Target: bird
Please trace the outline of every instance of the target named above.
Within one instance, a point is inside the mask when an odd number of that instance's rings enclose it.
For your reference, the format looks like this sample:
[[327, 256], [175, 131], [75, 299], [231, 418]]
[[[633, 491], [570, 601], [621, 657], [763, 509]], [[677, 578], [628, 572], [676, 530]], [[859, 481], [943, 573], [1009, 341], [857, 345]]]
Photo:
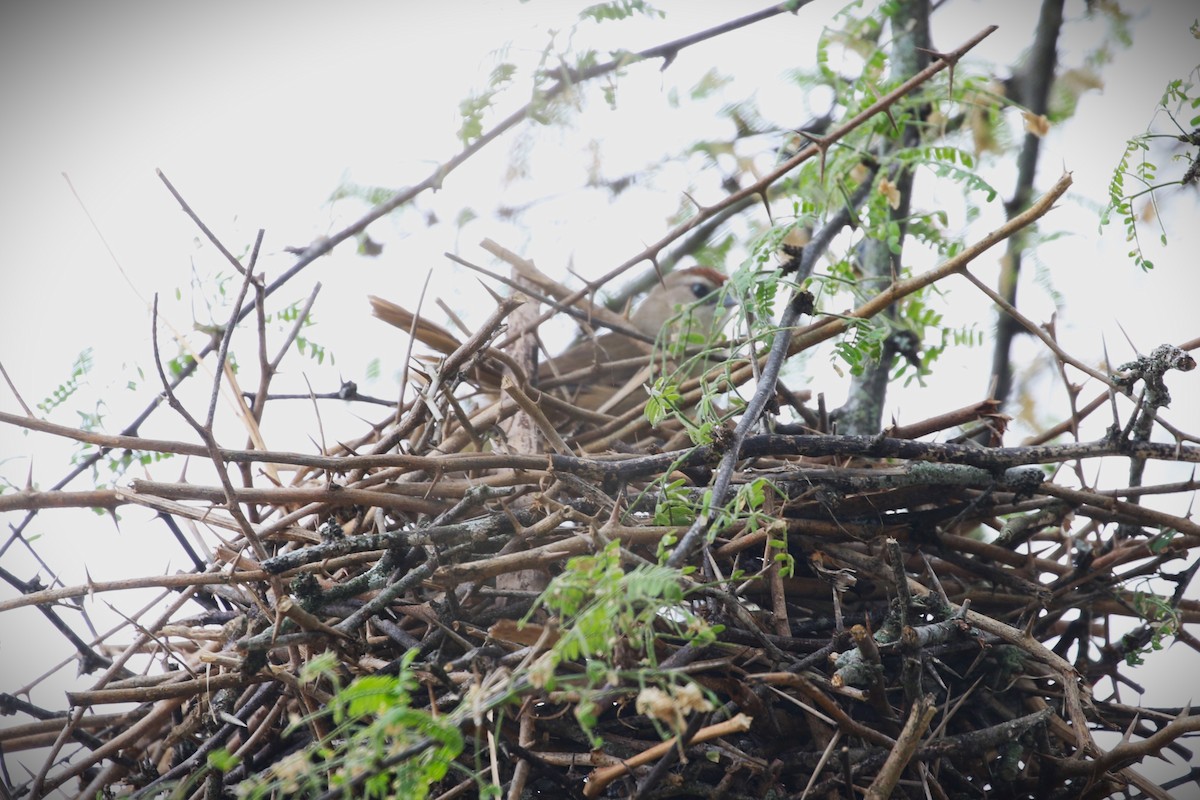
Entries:
[[[674, 370], [682, 359], [705, 352], [705, 344], [715, 339], [735, 300], [723, 290], [727, 277], [712, 267], [694, 266], [666, 274], [634, 308], [628, 318], [631, 329], [642, 336], [638, 339], [617, 330], [581, 339], [551, 359], [540, 364], [537, 374], [537, 389], [554, 392], [579, 408], [617, 415], [646, 402], [646, 395], [641, 389], [655, 375], [655, 367]], [[452, 333], [423, 319], [414, 322], [414, 315], [400, 306], [375, 296], [368, 296], [376, 317], [415, 336], [418, 341], [445, 355], [454, 351], [461, 343]], [[496, 390], [501, 373], [483, 368], [474, 377], [483, 389]], [[663, 355], [651, 362], [654, 352]]]

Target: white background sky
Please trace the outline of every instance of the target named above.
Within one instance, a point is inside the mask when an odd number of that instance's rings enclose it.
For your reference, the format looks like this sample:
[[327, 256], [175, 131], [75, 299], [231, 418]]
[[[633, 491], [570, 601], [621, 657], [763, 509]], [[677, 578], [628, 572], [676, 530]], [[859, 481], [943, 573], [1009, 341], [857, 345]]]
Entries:
[[[574, 15], [566, 3], [281, 2], [6, 4], [0, 11], [0, 104], [4, 117], [0, 169], [0, 359], [28, 404], [39, 402], [65, 380], [79, 351], [93, 347], [95, 367], [77, 402], [87, 411], [103, 396], [109, 433], [119, 431], [153, 396], [147, 300], [160, 292], [167, 321], [183, 332], [210, 320], [192, 276], [209, 276], [222, 265], [153, 174], [160, 167], [233, 252], [243, 252], [259, 227], [267, 229], [261, 266], [272, 279], [295, 260], [283, 251], [339, 229], [366, 210], [360, 202], [327, 202], [341, 180], [396, 188], [422, 179], [457, 150], [458, 102], [484, 80], [508, 42], [507, 59], [531, 66], [555, 28], [563, 48]], [[803, 94], [784, 77], [787, 70], [811, 65], [816, 35], [840, 4], [823, 2], [683, 52], [665, 74], [653, 63], [632, 68], [622, 84], [615, 113], [593, 98], [571, 131], [538, 139], [528, 182], [505, 183], [505, 173], [525, 139], [510, 134], [449, 178], [442, 192], [371, 228], [386, 249], [378, 260], [358, 258], [350, 244], [312, 265], [270, 302], [276, 310], [323, 283], [310, 336], [338, 359], [332, 373], [293, 357], [283, 378], [298, 388], [306, 371], [317, 391], [332, 391], [344, 377], [374, 395], [393, 396], [402, 342], [367, 314], [366, 293], [409, 302], [431, 269], [434, 294], [477, 319], [484, 307], [475, 281], [440, 256], [445, 249], [489, 265], [476, 244], [489, 236], [561, 276], [567, 264], [590, 276], [606, 271], [658, 237], [694, 175], [675, 165], [634, 205], [579, 191], [592, 139], [602, 143], [605, 176], [633, 173], [702, 136], [728, 136], [728, 123], [715, 115], [722, 102], [754, 95], [767, 117], [798, 125], [810, 116]], [[1048, 187], [1063, 168], [1074, 171], [1075, 185], [1047, 225], [1073, 233], [1036, 253], [1043, 277], [1068, 297], [1059, 332], [1069, 350], [1095, 364], [1102, 358], [1102, 336], [1115, 361], [1130, 356], [1117, 319], [1142, 351], [1196, 336], [1198, 226], [1194, 199], [1175, 200], [1165, 212], [1171, 248], [1150, 251], [1159, 268], [1145, 275], [1130, 264], [1119, 224], [1096, 235], [1096, 213], [1125, 138], [1145, 128], [1164, 85], [1200, 64], [1200, 46], [1186, 31], [1197, 13], [1190, 2], [1123, 3], [1135, 16], [1135, 45], [1104, 71], [1105, 89], [1084, 96], [1077, 119], [1045, 139], [1039, 188]], [[186, 566], [161, 525], [129, 508], [119, 529], [85, 511], [44, 514], [29, 532], [66, 583], [113, 578]], [[1032, 39], [1036, 3], [952, 0], [935, 17], [935, 43], [949, 50], [989, 23], [1002, 26], [972, 57], [1007, 65]], [[583, 27], [573, 46], [638, 50], [758, 9], [760, 2], [668, 2], [666, 22]], [[907, 422], [981, 397], [991, 348], [989, 344], [947, 359], [933, 396], [918, 387], [893, 393], [890, 413]], [[18, 657], [49, 627], [31, 610], [0, 617], [0, 691], [19, 687], [69, 652], [61, 637], [35, 643], [44, 664]], [[0, 473], [20, 486], [29, 474], [43, 488], [59, 480], [72, 447], [0, 427]], [[1177, 647], [1170, 666], [1158, 655], [1146, 703], [1183, 703], [1200, 663]], [[721, 97], [694, 109], [666, 110], [665, 97], [674, 86], [685, 93], [710, 66], [736, 78]], [[1082, 22], [1083, 4], [1071, 2], [1061, 59], [1074, 67], [1102, 33], [1102, 25]], [[309, 449], [315, 427], [308, 407], [265, 431], [271, 448]], [[1175, 378], [1172, 421], [1189, 431], [1199, 428], [1197, 373]], [[962, 281], [952, 286], [948, 314], [990, 333], [990, 311]], [[827, 392], [834, 407], [845, 397], [840, 379], [819, 360], [795, 385]], [[1029, 261], [1020, 301], [1026, 313], [1041, 322], [1053, 311]], [[186, 437], [169, 412], [160, 412], [142, 432], [150, 436]], [[18, 546], [3, 556], [3, 567], [28, 579], [38, 568]], [[120, 263], [119, 272], [63, 179], [67, 173]], [[516, 225], [488, 213], [500, 204], [519, 205], [543, 197]], [[348, 410], [326, 409], [327, 433], [360, 426]], [[63, 679], [33, 693], [34, 702], [61, 708]], [[174, 481], [184, 466], [178, 460], [155, 467], [151, 477]], [[245, 434], [230, 422], [217, 430], [225, 445], [240, 446]], [[120, 392], [137, 364], [148, 372], [136, 393]], [[1062, 387], [1047, 384], [1037, 401], [1062, 407]], [[459, 231], [451, 222], [466, 204], [481, 216]], [[368, 384], [364, 368], [375, 357], [385, 364], [381, 379]], [[995, 257], [980, 260], [975, 274], [994, 280]], [[50, 418], [66, 425], [79, 421], [69, 405]], [[995, 181], [1006, 196], [1012, 171], [996, 168]], [[20, 411], [6, 388], [0, 409]], [[248, 337], [242, 340], [243, 363], [254, 358]], [[425, 214], [434, 213], [444, 224], [427, 227]]]

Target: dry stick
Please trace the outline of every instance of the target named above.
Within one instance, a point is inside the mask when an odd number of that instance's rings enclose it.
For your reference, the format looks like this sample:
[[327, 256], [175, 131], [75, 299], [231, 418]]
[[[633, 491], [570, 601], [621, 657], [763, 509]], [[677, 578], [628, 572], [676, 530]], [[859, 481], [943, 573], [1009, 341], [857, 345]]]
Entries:
[[[766, 437], [747, 439], [742, 455], [858, 456], [967, 464], [990, 470], [1083, 457], [1130, 454], [1111, 442], [1078, 443], [1032, 448], [984, 449], [868, 437]], [[314, 508], [360, 501], [413, 510], [439, 511], [445, 501], [463, 498], [473, 483], [444, 479], [430, 483], [400, 483], [390, 492], [315, 487], [308, 489], [275, 488], [236, 490], [238, 502], [311, 502]], [[420, 467], [439, 473], [466, 468], [516, 468], [540, 475], [551, 470], [601, 480], [605, 478], [632, 478], [657, 471], [669, 464], [704, 464], [711, 454], [705, 448], [693, 452], [610, 461], [597, 461], [558, 456], [492, 456], [482, 459], [450, 459], [450, 466], [435, 458]], [[178, 484], [159, 484], [137, 480], [132, 483], [133, 494], [124, 489], [116, 492], [119, 499], [239, 531], [235, 522], [212, 514], [210, 510], [180, 504], [164, 498], [190, 498], [219, 502], [226, 496], [220, 487], [201, 487]], [[1200, 535], [1200, 528], [1186, 519], [1130, 505], [1113, 506], [1111, 495], [1083, 493], [1072, 498], [1106, 514], [1126, 514], [1154, 525], [1164, 525]], [[1135, 452], [1152, 457], [1185, 462], [1200, 462], [1200, 451], [1189, 449], [1179, 451], [1171, 445], [1140, 445]], [[35, 503], [39, 497], [21, 494], [9, 498], [19, 504]], [[1043, 485], [1044, 493], [1073, 491]], [[519, 479], [505, 478], [497, 483], [522, 483]], [[375, 462], [382, 457], [360, 457]], [[442, 500], [424, 500], [428, 495]]]
[[[610, 783], [637, 767], [647, 764], [661, 757], [672, 748], [676, 746], [677, 736], [667, 740], [623, 761], [620, 765], [600, 768], [593, 771], [588, 778], [588, 783], [582, 792], [585, 798], [597, 798]], [[749, 730], [753, 719], [744, 714], [738, 714], [731, 719], [702, 728], [691, 740], [690, 744], [698, 744], [724, 736]]]
[[571, 455], [572, 451], [562, 438], [555, 427], [545, 415], [535, 401], [529, 397], [515, 381], [506, 374], [502, 380], [501, 388], [529, 418], [546, 439], [551, 448], [560, 455]]
[[[1067, 364], [1060, 359], [1056, 361], [1056, 370], [1062, 382], [1068, 406], [1068, 419], [1072, 421], [1071, 432], [1071, 438], [1076, 440], [1080, 439], [1078, 422], [1079, 416], [1078, 399], [1083, 387], [1071, 381], [1067, 371]], [[1078, 483], [1085, 486], [1089, 483], [1085, 474], [1082, 460], [1076, 460], [1072, 466]], [[1049, 323], [1043, 326], [1044, 330], [1053, 340], [1057, 341], [1055, 319], [1053, 314]], [[1115, 412], [1116, 405], [1114, 388], [1110, 385], [1108, 390], [1112, 398], [1112, 405]], [[1106, 351], [1104, 366], [1109, 365]]]
[[[443, 255], [451, 261], [503, 284], [519, 290], [560, 313], [571, 317], [581, 324], [607, 328], [635, 340], [653, 344], [653, 338], [630, 327], [624, 315], [609, 316], [615, 313], [602, 304], [589, 303], [581, 299], [576, 305], [584, 309], [562, 303], [556, 298], [569, 297], [573, 290], [554, 280], [525, 260], [496, 244], [489, 239], [485, 239], [480, 245], [491, 252], [490, 245], [501, 251], [494, 254], [518, 268], [522, 276], [533, 281], [547, 293], [535, 292], [528, 287], [521, 287], [516, 280], [470, 262], [447, 251]], [[517, 261], [511, 261], [499, 252], [511, 255]], [[614, 319], [610, 325], [607, 319]]]
[[1022, 314], [1001, 296], [974, 276], [964, 268], [960, 274], [978, 288], [1006, 313], [1019, 323], [1029, 332], [1037, 337], [1063, 362], [1068, 363], [1090, 376], [1110, 387], [1117, 386], [1109, 375], [1093, 368], [1068, 354], [1044, 329]]
[[[222, 357], [220, 363], [231, 391], [238, 416], [247, 430], [250, 444], [259, 449], [267, 449], [260, 427], [270, 385], [281, 361], [294, 339], [299, 333], [321, 287], [319, 283], [313, 289], [305, 305], [298, 314], [290, 332], [273, 361], [268, 361], [266, 349], [267, 342], [265, 301], [260, 281], [254, 281], [255, 293], [257, 348], [260, 367], [259, 383], [253, 406], [247, 403], [245, 394], [241, 390], [236, 373], [228, 360]], [[256, 263], [265, 231], [259, 229], [249, 263], [251, 273]], [[275, 465], [267, 464], [264, 469], [269, 478], [276, 483], [281, 483]], [[244, 483], [250, 484], [253, 479], [248, 468], [243, 467]]]
[[[11, 753], [20, 748], [13, 745], [14, 741], [50, 733], [56, 734], [67, 720], [60, 716], [0, 729], [0, 740], [7, 752]], [[93, 714], [82, 719], [76, 726], [76, 730], [97, 730], [112, 726], [124, 727], [141, 718], [148, 712], [144, 709], [133, 709], [126, 712], [103, 714]]]
[[269, 573], [260, 570], [226, 573], [184, 574], [106, 581], [95, 581], [85, 584], [38, 591], [0, 602], [0, 613], [29, 606], [60, 602], [67, 599], [114, 591], [147, 588], [169, 588], [173, 589], [214, 585], [231, 585], [251, 583], [267, 579]]
[[[339, 493], [346, 492], [356, 497], [355, 503], [377, 502], [388, 505], [398, 499], [418, 501], [413, 510], [429, 510], [447, 500], [459, 501], [484, 487], [490, 489], [503, 489], [511, 485], [527, 483], [509, 475], [490, 475], [480, 479], [435, 478], [431, 480], [396, 482], [396, 470], [385, 470], [390, 474], [376, 480], [381, 473], [374, 473], [358, 483], [365, 488], [348, 487], [330, 488], [324, 486], [247, 488], [238, 490], [239, 501], [287, 505], [302, 502], [320, 502], [335, 505], [346, 505], [336, 500]], [[129, 486], [133, 492], [168, 499], [206, 500], [219, 503], [224, 497], [221, 487], [182, 483], [165, 483], [133, 478]], [[552, 465], [543, 458], [534, 457], [519, 462], [519, 468], [539, 474], [549, 471]], [[303, 537], [316, 542], [319, 537], [311, 531], [304, 530]], [[421, 509], [423, 503], [431, 508]]]
[[[860, 456], [940, 461], [994, 469], [1118, 455], [1200, 464], [1200, 448], [1182, 447], [1164, 443], [1096, 441], [1022, 447], [982, 448], [967, 445], [859, 436], [762, 436], [747, 437], [742, 451], [751, 455]], [[556, 455], [503, 455], [491, 453], [452, 453], [441, 456], [394, 454], [332, 456], [293, 452], [219, 449], [222, 460], [235, 463], [266, 462], [303, 466], [338, 472], [383, 468], [441, 474], [508, 467], [540, 471], [547, 467], [593, 479], [616, 478], [625, 479], [654, 473], [671, 465], [688, 466], [711, 464], [712, 448], [702, 447], [645, 456], [616, 455], [589, 457]], [[1, 423], [101, 446], [205, 457], [210, 453], [203, 445], [174, 441], [95, 433], [0, 411]], [[51, 492], [21, 492], [0, 496], [0, 511], [52, 503], [58, 506], [73, 505]], [[277, 522], [259, 532], [265, 536], [288, 527]], [[116, 502], [129, 502], [129, 493], [117, 488]], [[65, 495], [85, 500], [92, 494]], [[106, 501], [106, 493], [94, 497]]]
[[[792, 355], [842, 333], [850, 326], [846, 319], [868, 319], [905, 297], [965, 268], [974, 259], [991, 247], [1027, 226], [1045, 214], [1072, 183], [1070, 173], [1064, 173], [1051, 189], [1027, 209], [941, 265], [916, 276], [895, 282], [870, 301], [842, 318], [827, 317], [793, 336], [787, 329], [789, 319], [795, 316], [795, 303], [789, 303], [783, 322], [763, 368], [758, 388], [745, 409], [734, 435], [734, 444], [724, 453], [712, 486], [712, 500], [677, 546], [668, 560], [668, 566], [678, 568], [687, 563], [704, 542], [712, 519], [712, 510], [724, 504], [742, 442], [750, 425], [755, 423], [774, 387], [785, 355]], [[753, 369], [747, 364], [734, 372], [731, 379], [736, 385], [753, 376]], [[688, 403], [687, 397], [680, 404]]]
[[894, 438], [915, 439], [952, 428], [956, 429], [978, 420], [1001, 415], [999, 402], [993, 399], [974, 402], [962, 408], [939, 414], [921, 421], [903, 425], [891, 425], [884, 430], [887, 435]]
[[[531, 771], [530, 762], [525, 758], [519, 758], [514, 768], [508, 795], [509, 800], [520, 800], [524, 793], [525, 786]], [[535, 744], [536, 738], [535, 719], [531, 713], [530, 703], [526, 703], [526, 707], [523, 708], [519, 724], [518, 739], [518, 745], [527, 750]]]
[[[265, 313], [265, 297], [262, 291], [257, 291], [255, 301], [257, 311], [260, 372], [259, 381], [253, 404], [244, 415], [251, 439], [256, 447], [266, 449], [265, 441], [262, 437], [260, 426], [269, 396], [269, 387], [281, 364], [283, 359], [300, 333], [322, 287], [318, 281], [314, 286], [303, 306], [299, 311], [293, 325], [280, 345], [274, 358], [268, 359], [266, 350]], [[280, 483], [276, 465], [268, 464], [264, 466], [267, 473], [276, 483]], [[229, 378], [231, 384], [237, 379], [230, 371]], [[246, 469], [246, 483], [250, 482], [249, 473]]]
[[0, 374], [4, 379], [13, 395], [27, 416], [32, 418], [35, 416], [25, 401], [1, 362], [0, 363]]
[[[775, 633], [780, 636], [790, 636], [791, 630], [787, 607], [787, 597], [783, 579], [783, 570], [782, 559], [775, 556], [787, 554], [786, 547], [782, 552], [773, 547], [774, 542], [769, 533], [764, 544], [764, 553], [763, 558], [768, 564], [767, 574], [772, 604], [772, 619], [774, 623]], [[786, 545], [786, 526], [782, 540]]]
[[688, 723], [686, 727], [678, 731], [675, 739], [678, 746], [667, 749], [642, 780], [638, 781], [631, 796], [631, 800], [644, 800], [647, 796], [663, 779], [669, 770], [683, 754], [684, 750], [691, 745], [697, 732], [705, 722], [709, 720], [712, 715], [700, 713], [693, 713], [692, 718]]
[[1131, 763], [1140, 762], [1148, 756], [1158, 755], [1161, 749], [1190, 733], [1200, 731], [1200, 714], [1181, 714], [1160, 728], [1151, 735], [1136, 743], [1124, 741], [1090, 763], [1074, 759], [1055, 760], [1055, 768], [1065, 775], [1090, 775], [1097, 780], [1105, 771]]
[[[253, 272], [253, 266], [246, 267], [242, 265], [239, 259], [232, 254], [206, 225], [185, 200], [161, 170], [156, 170], [156, 173], [169, 192], [180, 205], [184, 212], [234, 268], [238, 273], [248, 278]], [[238, 297], [237, 305], [239, 308], [243, 297]], [[258, 237], [260, 243], [263, 233], [260, 229]], [[249, 314], [249, 306], [246, 313]], [[244, 316], [240, 314], [239, 319]]]
[[237, 672], [229, 672], [216, 675], [198, 677], [155, 686], [142, 686], [129, 688], [88, 690], [66, 693], [71, 705], [86, 706], [130, 702], [153, 702], [170, 699], [190, 697], [224, 688], [242, 687], [271, 680], [271, 676], [266, 674], [243, 675]]
[[415, 313], [408, 333], [408, 337], [399, 384], [399, 395], [396, 402], [394, 419], [397, 424], [401, 421], [405, 405], [404, 401], [409, 381], [409, 373], [412, 362], [413, 349], [416, 342], [415, 331], [420, 322], [422, 312], [428, 288], [432, 275], [432, 269], [428, 269], [418, 299]]
[[[278, 371], [283, 359], [300, 333], [322, 287], [322, 283], [317, 282], [314, 286], [303, 306], [299, 311], [292, 327], [288, 332], [273, 358], [263, 364], [262, 370], [264, 374], [274, 375]], [[263, 398], [261, 403], [265, 404], [266, 400], [267, 387], [260, 383], [260, 393], [256, 398], [256, 411], [261, 415], [261, 409], [257, 408], [259, 397]], [[265, 345], [265, 337], [259, 340]]]
[[902, 772], [912, 758], [917, 749], [923, 735], [936, 712], [936, 708], [932, 695], [926, 695], [914, 703], [904, 727], [894, 746], [865, 795], [863, 800], [885, 800], [890, 797], [898, 782]]
[[1187, 519], [1138, 505], [1117, 500], [1113, 497], [1107, 495], [1072, 489], [1051, 484], [1044, 484], [1038, 491], [1074, 504], [1091, 506], [1113, 514], [1119, 514], [1135, 520], [1141, 524], [1171, 529], [1194, 536], [1200, 536], [1200, 524]]
[[[399, 491], [375, 491], [345, 487], [316, 486], [296, 487], [235, 488], [231, 496], [221, 487], [182, 483], [168, 484], [135, 479], [130, 486], [134, 492], [174, 500], [202, 500], [213, 503], [221, 503], [231, 500], [238, 503], [265, 503], [273, 505], [286, 505], [299, 502], [320, 504], [325, 507], [362, 504], [423, 513], [439, 513], [442, 509], [442, 503], [423, 499], [423, 495], [430, 495], [431, 484], [399, 485]], [[464, 494], [471, 485], [457, 481], [449, 482], [435, 496], [439, 498]]]
[[1157, 483], [1153, 486], [1124, 486], [1113, 489], [1101, 489], [1093, 488], [1092, 493], [1101, 494], [1111, 498], [1136, 497], [1144, 497], [1148, 494], [1181, 494], [1195, 491], [1200, 488], [1200, 480], [1193, 479], [1188, 481], [1176, 481], [1172, 483]]
[[127, 502], [123, 500], [117, 490], [109, 489], [102, 489], [79, 491], [69, 491], [61, 490], [50, 492], [30, 490], [0, 495], [0, 513], [21, 509], [80, 508], [102, 508], [108, 510], [113, 510]]
[[[400, 454], [382, 454], [351, 456], [333, 456], [284, 451], [235, 450], [222, 448], [220, 452], [223, 459], [230, 462], [268, 462], [309, 467], [337, 472], [355, 469], [400, 468], [406, 471], [468, 471], [511, 466], [513, 457], [487, 453], [448, 454], [443, 456], [423, 456]], [[205, 457], [210, 454], [204, 445], [170, 440], [152, 439], [126, 435], [101, 434], [0, 411], [0, 422], [110, 449], [131, 449], [198, 457]], [[567, 457], [563, 464], [576, 466], [571, 470], [596, 477], [607, 473], [611, 465], [624, 458], [611, 459]], [[12, 510], [11, 497], [22, 497], [26, 500], [54, 497], [53, 491], [0, 495], [0, 510]], [[546, 466], [545, 456], [516, 456], [520, 468], [539, 469]]]
[[595, 321], [607, 328], [621, 333], [633, 339], [653, 344], [655, 340], [631, 327], [628, 318], [605, 307], [588, 301], [581, 296], [545, 275], [530, 261], [505, 248], [492, 240], [486, 238], [479, 243], [483, 249], [510, 265], [522, 276], [544, 288], [557, 300], [562, 302], [553, 304], [555, 310], [560, 310], [565, 306], [578, 313], [572, 306], [582, 309], [584, 320], [589, 323]]

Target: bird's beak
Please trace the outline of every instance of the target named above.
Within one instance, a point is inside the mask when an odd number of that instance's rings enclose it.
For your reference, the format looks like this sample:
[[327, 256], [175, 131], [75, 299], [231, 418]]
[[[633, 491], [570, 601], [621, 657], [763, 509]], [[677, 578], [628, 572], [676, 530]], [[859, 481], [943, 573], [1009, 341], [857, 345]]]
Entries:
[[731, 309], [739, 305], [738, 300], [730, 293], [726, 293], [723, 299], [722, 306], [726, 309]]

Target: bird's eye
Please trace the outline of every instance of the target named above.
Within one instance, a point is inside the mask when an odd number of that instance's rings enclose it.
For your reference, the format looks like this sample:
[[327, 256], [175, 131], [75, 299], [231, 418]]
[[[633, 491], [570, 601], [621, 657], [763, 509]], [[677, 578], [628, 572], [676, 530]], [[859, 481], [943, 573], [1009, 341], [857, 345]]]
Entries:
[[711, 286], [703, 282], [698, 281], [691, 284], [690, 289], [695, 298], [699, 300], [705, 298], [713, 291]]

